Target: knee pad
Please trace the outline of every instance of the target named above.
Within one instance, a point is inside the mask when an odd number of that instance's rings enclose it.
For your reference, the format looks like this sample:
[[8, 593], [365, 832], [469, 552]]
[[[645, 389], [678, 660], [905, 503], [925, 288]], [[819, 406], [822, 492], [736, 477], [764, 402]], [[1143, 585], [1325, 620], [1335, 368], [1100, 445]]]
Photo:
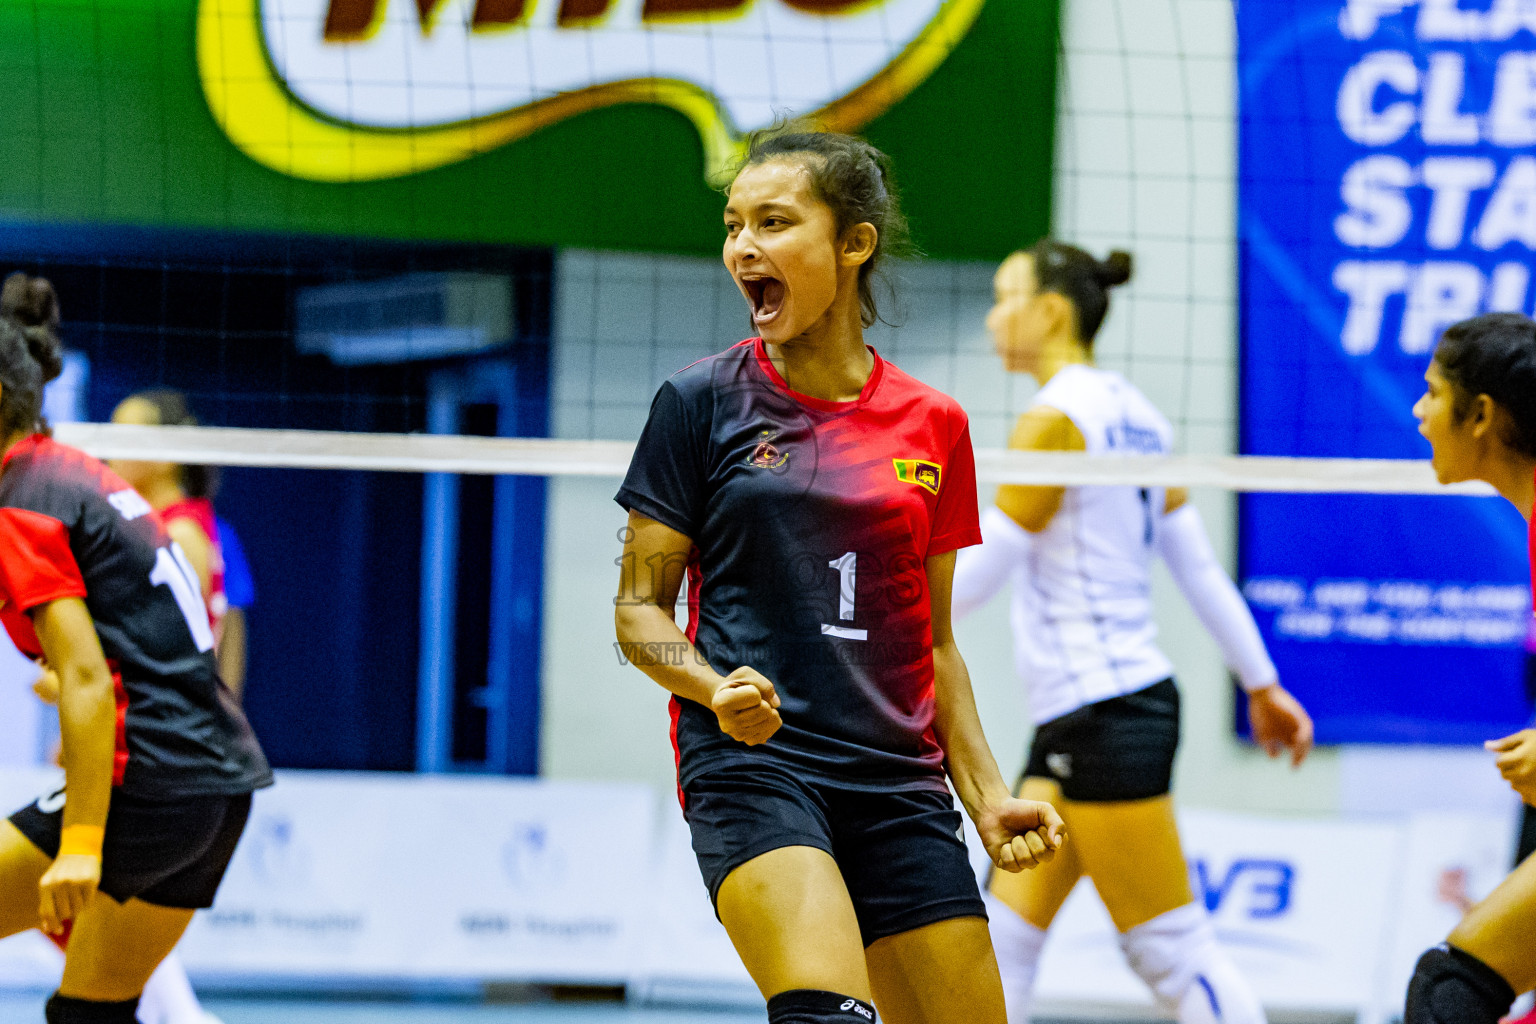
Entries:
[[1404, 1024], [1496, 1024], [1513, 1003], [1516, 993], [1504, 978], [1477, 958], [1459, 949], [1443, 944], [1423, 953], [1408, 986]]
[[769, 1024], [874, 1024], [876, 1017], [875, 1008], [862, 1000], [823, 990], [798, 989], [781, 993], [770, 998], [767, 1007]]
[[100, 1002], [67, 997], [55, 992], [45, 1006], [45, 1018], [48, 1024], [136, 1024], [139, 999], [116, 1002]]
[[1164, 1008], [1176, 1011], [1180, 1024], [1265, 1024], [1264, 1012], [1254, 992], [1218, 943], [1204, 906], [1193, 902], [1166, 913], [1120, 935], [1120, 944], [1130, 966], [1147, 984]]
[[1028, 1024], [1037, 969], [1047, 933], [1024, 919], [1009, 906], [987, 891], [982, 895], [987, 908], [989, 928], [1003, 986], [1008, 1024]]

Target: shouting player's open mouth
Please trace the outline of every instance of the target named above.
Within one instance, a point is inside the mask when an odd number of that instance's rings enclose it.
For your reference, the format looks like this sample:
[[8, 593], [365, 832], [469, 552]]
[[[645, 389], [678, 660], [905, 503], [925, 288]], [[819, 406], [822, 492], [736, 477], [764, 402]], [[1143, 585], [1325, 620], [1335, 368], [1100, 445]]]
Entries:
[[786, 292], [784, 283], [778, 279], [764, 275], [749, 275], [743, 274], [738, 279], [746, 292], [751, 305], [754, 324], [761, 326], [775, 320], [782, 309]]

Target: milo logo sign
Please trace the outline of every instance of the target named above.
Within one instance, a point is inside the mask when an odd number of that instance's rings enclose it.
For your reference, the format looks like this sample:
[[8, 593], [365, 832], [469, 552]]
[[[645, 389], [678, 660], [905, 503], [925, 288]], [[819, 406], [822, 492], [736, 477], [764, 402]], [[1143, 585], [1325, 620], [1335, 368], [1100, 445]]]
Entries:
[[855, 130], [898, 101], [935, 69], [971, 26], [984, 0], [200, 0], [197, 51], [202, 82], [212, 113], [233, 142], [255, 160], [289, 175], [320, 181], [361, 181], [407, 175], [467, 159], [584, 111], [621, 103], [658, 103], [684, 113], [699, 131], [711, 174], [736, 157], [742, 136], [787, 114], [816, 116], [832, 129]]

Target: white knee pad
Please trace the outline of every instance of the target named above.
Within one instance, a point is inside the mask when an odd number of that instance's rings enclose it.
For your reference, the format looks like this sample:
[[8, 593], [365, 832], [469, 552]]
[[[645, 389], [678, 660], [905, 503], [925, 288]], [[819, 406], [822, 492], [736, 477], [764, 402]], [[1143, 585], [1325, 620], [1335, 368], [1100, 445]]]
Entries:
[[983, 896], [989, 919], [989, 929], [1003, 985], [1008, 1024], [1028, 1024], [1036, 971], [1047, 933], [1025, 920], [1010, 907], [987, 891]]
[[1192, 902], [1127, 931], [1120, 938], [1121, 947], [1132, 969], [1148, 984], [1163, 1007], [1176, 1011], [1180, 1024], [1265, 1024], [1265, 1016], [1256, 995], [1219, 945], [1204, 906]]

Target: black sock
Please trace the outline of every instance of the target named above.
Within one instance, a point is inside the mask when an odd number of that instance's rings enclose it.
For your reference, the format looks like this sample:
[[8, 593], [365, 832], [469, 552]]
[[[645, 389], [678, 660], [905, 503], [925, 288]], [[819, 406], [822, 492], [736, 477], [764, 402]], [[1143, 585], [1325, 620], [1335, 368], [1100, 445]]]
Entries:
[[46, 1004], [45, 1013], [47, 1024], [137, 1024], [137, 1012], [139, 998], [117, 1002], [100, 1002], [67, 997], [55, 992]]
[[859, 999], [823, 990], [797, 989], [778, 994], [768, 1000], [768, 1016], [770, 1024], [869, 1024], [875, 1024], [876, 1014], [874, 1007]]

